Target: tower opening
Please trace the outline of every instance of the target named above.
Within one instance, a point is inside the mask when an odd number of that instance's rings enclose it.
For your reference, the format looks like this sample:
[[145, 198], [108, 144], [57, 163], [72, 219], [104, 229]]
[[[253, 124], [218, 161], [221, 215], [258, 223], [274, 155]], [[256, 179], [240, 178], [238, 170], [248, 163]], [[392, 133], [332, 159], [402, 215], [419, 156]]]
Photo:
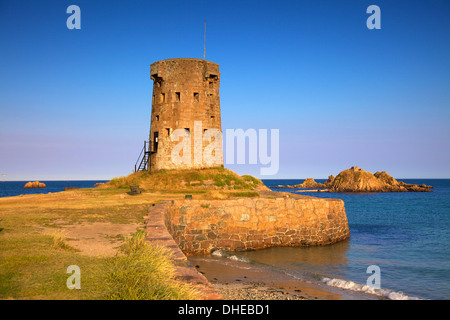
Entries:
[[154, 132], [153, 150], [153, 152], [157, 152], [158, 150], [158, 132], [156, 132], [158, 131]]

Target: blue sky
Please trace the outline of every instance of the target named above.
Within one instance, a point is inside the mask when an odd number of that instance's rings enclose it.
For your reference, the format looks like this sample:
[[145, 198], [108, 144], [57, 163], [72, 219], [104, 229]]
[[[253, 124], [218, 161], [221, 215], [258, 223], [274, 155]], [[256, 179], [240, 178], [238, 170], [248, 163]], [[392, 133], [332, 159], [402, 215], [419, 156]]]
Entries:
[[[280, 129], [280, 168], [277, 175], [263, 178], [324, 178], [355, 165], [372, 172], [384, 170], [398, 178], [450, 178], [450, 41], [450, 1], [383, 1], [379, 0], [313, 1], [64, 1], [0, 1], [0, 174], [7, 173], [7, 180], [60, 179], [108, 179], [131, 172], [144, 140], [148, 139], [151, 107], [152, 82], [149, 76], [149, 65], [158, 60], [180, 57], [203, 58], [203, 22], [207, 21], [206, 58], [220, 64], [222, 129]], [[67, 6], [75, 4], [81, 8], [81, 30], [70, 30], [66, 28]], [[381, 30], [368, 30], [366, 8], [373, 3], [381, 8]], [[259, 177], [259, 165], [225, 165], [240, 174], [249, 173]]]

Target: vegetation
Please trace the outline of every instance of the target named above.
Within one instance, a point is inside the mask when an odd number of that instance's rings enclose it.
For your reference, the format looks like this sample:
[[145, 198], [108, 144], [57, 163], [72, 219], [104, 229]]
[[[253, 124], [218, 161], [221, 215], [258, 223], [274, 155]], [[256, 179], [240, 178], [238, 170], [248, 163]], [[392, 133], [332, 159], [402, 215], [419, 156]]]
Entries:
[[[131, 242], [122, 250], [114, 249], [123, 244], [128, 235], [144, 227], [144, 218], [153, 202], [169, 199], [183, 199], [185, 194], [144, 194], [133, 196], [127, 194], [128, 188], [111, 188], [107, 189], [81, 189], [49, 194], [29, 195], [7, 198], [0, 198], [1, 225], [0, 238], [0, 299], [119, 299], [123, 294], [105, 287], [105, 280], [115, 266], [131, 263], [134, 258], [141, 257], [136, 261], [137, 265], [146, 259], [151, 259], [162, 262], [153, 267], [164, 266], [164, 270], [168, 270], [169, 255], [161, 249], [132, 249]], [[165, 282], [159, 284], [159, 291], [154, 293], [154, 297], [163, 297], [162, 288], [168, 286], [164, 294], [168, 298], [192, 298], [192, 292], [178, 283], [176, 292], [169, 274], [166, 274]], [[81, 290], [69, 290], [65, 284], [70, 274], [66, 274], [69, 265], [78, 265], [81, 271]], [[90, 250], [101, 248], [109, 246], [113, 253], [108, 255], [90, 254]], [[69, 231], [77, 227], [85, 232], [84, 238], [80, 234]], [[88, 227], [96, 224], [107, 227], [98, 229]], [[152, 258], [144, 257], [144, 250]], [[130, 233], [121, 232], [125, 227]]]
[[144, 172], [139, 172], [131, 174], [125, 177], [120, 177], [114, 178], [103, 187], [108, 188], [121, 188], [128, 187], [132, 185], [138, 185], [145, 190], [150, 192], [157, 191], [167, 191], [171, 192], [183, 190], [184, 191], [200, 189], [204, 189], [215, 190], [220, 189], [229, 190], [254, 190], [259, 186], [263, 186], [261, 180], [248, 175], [241, 176], [225, 168], [219, 167], [220, 168], [183, 170], [165, 170], [152, 173]]
[[[161, 248], [155, 248], [144, 244], [142, 230], [129, 239], [129, 235], [144, 227], [144, 217], [152, 204], [160, 201], [184, 198], [186, 194], [192, 194], [194, 199], [230, 199], [238, 197], [258, 197], [257, 187], [263, 186], [261, 180], [248, 176], [241, 176], [223, 168], [198, 170], [168, 171], [151, 174], [141, 172], [114, 179], [109, 183], [97, 188], [73, 190], [49, 194], [26, 195], [0, 199], [1, 224], [0, 235], [0, 299], [194, 299], [196, 295], [195, 288], [176, 282], [173, 277], [174, 268], [170, 261], [170, 253]], [[81, 290], [67, 288], [66, 283], [69, 276], [66, 269], [71, 265], [78, 265], [81, 271]], [[139, 184], [146, 191], [137, 195], [129, 195], [129, 185]], [[192, 187], [191, 182], [198, 185]]]
[[51, 233], [50, 236], [52, 237], [53, 243], [53, 248], [59, 249], [72, 251], [76, 251], [76, 249], [67, 244], [66, 240], [66, 236], [64, 230], [59, 230]]
[[123, 254], [108, 260], [106, 270], [106, 276], [104, 282], [106, 294], [104, 298], [110, 300], [164, 300], [195, 299], [199, 297], [199, 294], [192, 285], [174, 280], [175, 268], [171, 259], [171, 253], [166, 249], [161, 247], [151, 246], [144, 240], [146, 233], [141, 230], [134, 234], [121, 249]]

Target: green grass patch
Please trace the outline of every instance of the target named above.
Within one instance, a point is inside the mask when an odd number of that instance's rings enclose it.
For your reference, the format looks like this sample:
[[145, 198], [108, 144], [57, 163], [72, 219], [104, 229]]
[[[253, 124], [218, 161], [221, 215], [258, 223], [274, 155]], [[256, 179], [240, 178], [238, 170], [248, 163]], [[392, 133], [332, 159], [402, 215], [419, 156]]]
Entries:
[[248, 192], [236, 192], [230, 193], [232, 196], [237, 197], [259, 197], [259, 194], [256, 192], [246, 191]]
[[105, 276], [104, 282], [107, 292], [104, 298], [108, 300], [186, 300], [190, 300], [198, 298], [199, 294], [192, 285], [179, 282], [174, 280], [175, 267], [171, 259], [171, 252], [164, 248], [160, 247], [149, 246], [144, 239], [146, 235], [146, 231], [139, 231], [129, 238], [121, 249], [123, 254], [109, 260], [105, 272]]
[[[258, 179], [248, 175], [240, 176], [232, 171], [221, 167], [217, 168], [200, 169], [184, 170], [166, 170], [150, 173], [146, 171], [134, 173], [127, 176], [114, 178], [106, 184], [106, 188], [115, 188], [113, 189], [128, 187], [131, 185], [138, 185], [145, 190], [173, 192], [177, 190], [186, 190], [193, 187], [209, 189], [214, 188], [231, 188], [239, 190], [253, 190], [258, 186], [264, 184]], [[205, 183], [205, 181], [210, 181], [210, 183]]]

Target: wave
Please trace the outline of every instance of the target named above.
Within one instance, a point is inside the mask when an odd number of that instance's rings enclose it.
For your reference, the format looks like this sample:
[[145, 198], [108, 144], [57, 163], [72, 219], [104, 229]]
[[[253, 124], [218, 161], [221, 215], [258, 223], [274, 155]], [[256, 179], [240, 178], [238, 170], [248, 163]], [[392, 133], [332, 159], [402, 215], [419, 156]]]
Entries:
[[381, 288], [380, 289], [372, 288], [366, 285], [350, 281], [340, 279], [324, 277], [322, 280], [326, 285], [343, 289], [348, 290], [372, 294], [379, 296], [385, 297], [391, 300], [420, 300], [420, 298], [409, 296], [403, 293]]
[[[392, 300], [421, 300], [420, 298], [406, 295], [403, 292], [380, 288], [380, 289], [373, 288], [363, 284], [352, 281], [334, 278], [329, 278], [316, 273], [294, 271], [292, 270], [288, 270], [284, 268], [271, 265], [265, 265], [274, 271], [282, 273], [291, 278], [296, 279], [301, 281], [321, 282], [329, 286], [351, 291], [374, 295]], [[261, 264], [245, 257], [233, 255], [228, 252], [225, 252], [220, 250], [216, 250], [210, 253], [213, 256], [226, 259], [226, 260], [222, 260], [224, 264], [233, 264], [234, 267], [245, 269], [255, 268], [255, 262], [257, 265]], [[244, 264], [251, 264], [251, 266], [247, 266]], [[238, 261], [238, 264], [234, 263]], [[229, 260], [229, 262], [225, 261]]]
[[216, 250], [211, 253], [212, 257], [213, 256], [225, 258], [235, 261], [247, 263], [251, 263], [252, 262], [251, 260], [247, 258], [229, 254], [220, 250]]

